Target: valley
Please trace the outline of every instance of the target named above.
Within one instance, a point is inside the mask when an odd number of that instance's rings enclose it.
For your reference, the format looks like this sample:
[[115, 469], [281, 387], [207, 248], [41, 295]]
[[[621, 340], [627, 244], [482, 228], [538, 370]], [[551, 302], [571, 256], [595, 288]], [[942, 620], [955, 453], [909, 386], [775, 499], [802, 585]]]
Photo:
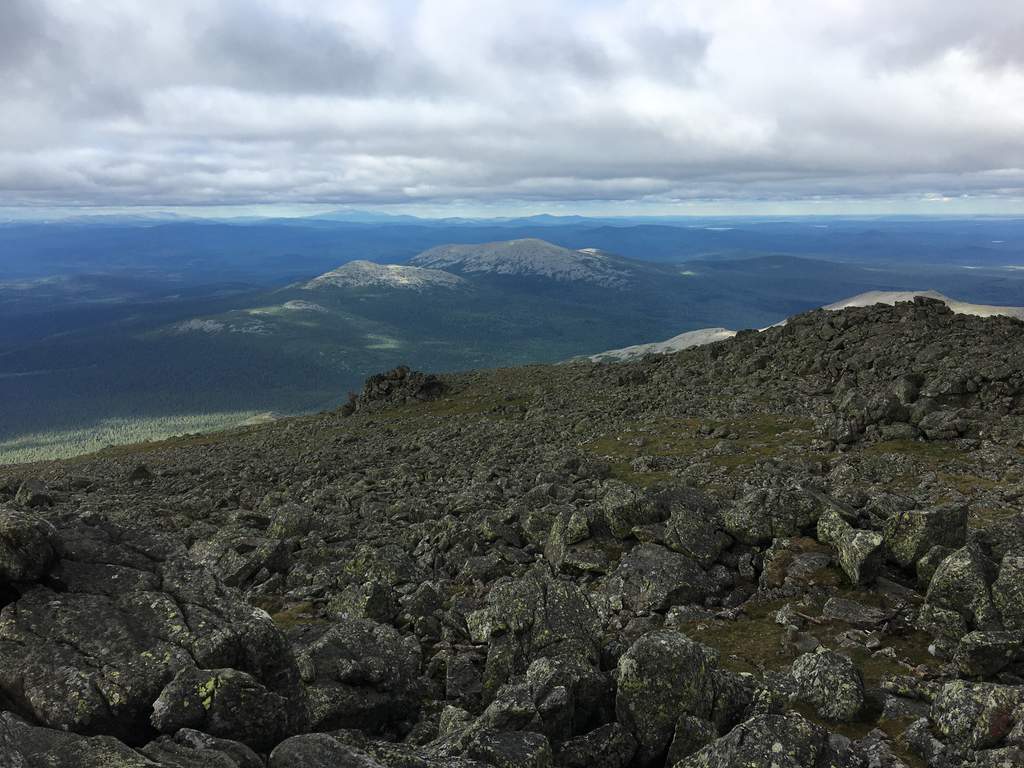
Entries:
[[[709, 329], [764, 328], [799, 312], [875, 291], [934, 289], [977, 304], [1024, 306], [1024, 273], [999, 264], [981, 266], [959, 253], [953, 262], [926, 264], [911, 259], [887, 264], [872, 256], [860, 261], [841, 261], [843, 237], [834, 238], [836, 251], [825, 256], [772, 254], [777, 244], [805, 251], [822, 237], [817, 224], [803, 223], [804, 242], [786, 222], [753, 253], [728, 248], [669, 260], [651, 245], [652, 259], [629, 257], [595, 247], [609, 223], [557, 222], [335, 224], [321, 221], [250, 225], [201, 224], [71, 226], [83, 245], [77, 271], [41, 277], [48, 261], [13, 258], [14, 276], [0, 283], [0, 398], [11, 407], [0, 410], [0, 463], [73, 455], [130, 439], [153, 439], [239, 423], [256, 413], [293, 414], [332, 408], [372, 373], [402, 364], [436, 371], [560, 361], [625, 349], [627, 357], [662, 339]], [[709, 221], [704, 230], [682, 223], [657, 225], [660, 238], [670, 229], [682, 249], [708, 246], [707, 238], [765, 231], [765, 222], [738, 223], [726, 230]], [[95, 243], [142, 246], [135, 230], [150, 236], [135, 267], [116, 272], [118, 255], [94, 253]], [[617, 224], [615, 228], [627, 254], [650, 244], [652, 224]], [[174, 259], [194, 228], [217, 236]], [[259, 246], [269, 253], [242, 266], [240, 253]], [[532, 236], [472, 243], [460, 239], [528, 233]], [[994, 239], [1010, 225], [996, 220], [982, 238]], [[450, 242], [415, 251], [427, 234]], [[596, 238], [578, 249], [558, 244], [585, 236]], [[19, 227], [0, 227], [0, 241], [9, 243]], [[943, 231], [949, 224], [922, 222], [917, 229]], [[899, 226], [870, 222], [871, 229]], [[56, 241], [62, 227], [47, 232]]]

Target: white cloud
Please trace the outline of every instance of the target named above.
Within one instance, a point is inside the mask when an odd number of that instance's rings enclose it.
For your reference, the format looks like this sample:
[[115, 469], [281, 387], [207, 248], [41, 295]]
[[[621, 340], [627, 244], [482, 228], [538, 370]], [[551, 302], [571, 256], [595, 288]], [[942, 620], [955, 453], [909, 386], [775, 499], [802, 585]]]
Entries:
[[376, 0], [330, 4], [308, 0], [191, 0], [156, 4], [125, 1], [7, 0], [0, 8], [0, 205], [160, 205], [328, 202], [366, 204], [476, 199], [482, 202], [604, 200], [656, 201], [913, 197], [917, 200], [970, 195], [1019, 200], [1024, 194], [1024, 5], [993, 0], [964, 4], [906, 0], [742, 1], [601, 0], [551, 3], [538, 0]]

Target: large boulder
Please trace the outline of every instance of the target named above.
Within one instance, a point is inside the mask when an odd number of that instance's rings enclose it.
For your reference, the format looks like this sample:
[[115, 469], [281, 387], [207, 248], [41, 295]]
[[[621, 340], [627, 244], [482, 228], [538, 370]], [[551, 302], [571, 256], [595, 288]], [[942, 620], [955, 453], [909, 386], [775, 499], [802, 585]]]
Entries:
[[342, 414], [348, 416], [358, 411], [373, 410], [389, 406], [437, 399], [445, 393], [448, 385], [435, 375], [411, 370], [406, 366], [399, 366], [388, 371], [376, 374], [366, 379], [362, 392], [357, 396], [350, 393], [348, 402], [342, 407]]
[[243, 603], [212, 574], [174, 549], [142, 533], [99, 520], [70, 519], [57, 525], [64, 553], [45, 581], [22, 588], [20, 596], [0, 611], [0, 697], [7, 707], [39, 724], [89, 735], [108, 734], [136, 746], [155, 734], [149, 720], [154, 701], [178, 671], [184, 667], [229, 668], [248, 673], [265, 688], [289, 702], [284, 730], [290, 732], [306, 726], [305, 698], [290, 646], [266, 613]]
[[604, 518], [613, 536], [622, 539], [630, 537], [635, 527], [662, 521], [665, 517], [665, 513], [653, 499], [637, 489], [617, 481], [608, 481], [606, 491], [601, 503]]
[[797, 536], [815, 525], [820, 511], [818, 503], [809, 497], [793, 490], [780, 488], [760, 488], [747, 493], [743, 498], [723, 512], [723, 524], [726, 532], [742, 543], [749, 545], [761, 545], [769, 543], [772, 539]]
[[995, 630], [993, 631], [973, 631], [961, 637], [955, 651], [953, 660], [963, 676], [970, 677], [990, 677], [1017, 663], [1024, 662], [1024, 630]]
[[466, 753], [470, 758], [480, 761], [496, 768], [553, 768], [554, 762], [552, 750], [546, 737], [542, 734], [530, 731], [499, 731], [486, 729], [477, 733], [470, 743]]
[[9, 582], [29, 582], [39, 578], [48, 572], [57, 559], [59, 548], [59, 540], [54, 526], [34, 513], [7, 508], [0, 508], [0, 587]]
[[1005, 554], [1001, 562], [998, 576], [992, 585], [991, 590], [993, 602], [1000, 613], [1003, 624], [1009, 630], [1024, 630], [1024, 552], [1015, 551]]
[[173, 768], [265, 768], [265, 761], [250, 748], [238, 742], [215, 737], [203, 732], [190, 729], [183, 729], [171, 736], [161, 736], [138, 751], [159, 765]]
[[681, 487], [664, 492], [656, 498], [656, 503], [669, 514], [665, 524], [664, 543], [666, 547], [689, 557], [704, 569], [710, 568], [724, 551], [732, 544], [732, 539], [724, 530], [720, 513], [710, 499], [696, 489]]
[[610, 720], [614, 710], [613, 688], [607, 676], [579, 655], [566, 655], [559, 657], [542, 657], [533, 661], [527, 669], [526, 678], [530, 693], [542, 723], [542, 731], [554, 742], [560, 742]]
[[988, 630], [1001, 628], [999, 613], [993, 603], [990, 589], [996, 577], [996, 567], [977, 544], [972, 544], [958, 550], [945, 559], [935, 571], [926, 594], [926, 605], [959, 615], [969, 628]]
[[45, 483], [41, 480], [37, 478], [27, 478], [20, 485], [14, 499], [15, 504], [25, 507], [32, 508], [41, 508], [53, 506], [54, 501]]
[[198, 730], [217, 737], [241, 742], [258, 750], [268, 751], [285, 737], [288, 720], [288, 702], [284, 697], [269, 691], [249, 674], [232, 669], [205, 670], [188, 667], [181, 669], [163, 690], [153, 705], [152, 724], [160, 733], [173, 734], [185, 728]]
[[[0, 765], [4, 768], [160, 768], [156, 764], [111, 736], [86, 737], [58, 730], [30, 725], [9, 712], [0, 712]], [[223, 768], [236, 768], [228, 765]]]
[[280, 743], [269, 756], [268, 768], [385, 768], [382, 764], [363, 751], [344, 744], [325, 733], [312, 733], [303, 735], [294, 736]]
[[612, 722], [564, 743], [557, 757], [557, 763], [564, 768], [625, 768], [632, 760], [637, 748], [636, 741], [627, 729], [617, 722]]
[[770, 714], [756, 716], [735, 727], [726, 735], [676, 764], [675, 768], [758, 768], [762, 767], [781, 768], [812, 768], [834, 764], [829, 761], [830, 750], [827, 732], [795, 712], [784, 715]]
[[274, 573], [287, 573], [290, 562], [291, 549], [287, 540], [252, 536], [241, 526], [229, 526], [220, 529], [212, 536], [195, 543], [190, 550], [190, 555], [199, 562], [213, 570], [228, 586], [243, 588], [250, 586], [258, 575], [268, 576]]
[[637, 613], [662, 612], [674, 606], [702, 601], [712, 590], [707, 575], [692, 558], [653, 543], [637, 545], [625, 555], [607, 581], [606, 588], [610, 594], [621, 596], [622, 604]]
[[883, 532], [886, 546], [892, 559], [902, 567], [911, 567], [933, 547], [938, 545], [954, 548], [962, 547], [966, 541], [967, 529], [967, 509], [961, 506], [945, 506], [929, 509], [900, 511], [893, 514], [885, 521]]
[[932, 704], [930, 717], [938, 732], [955, 748], [961, 750], [977, 750], [998, 746], [1013, 728], [1019, 709], [1024, 703], [1024, 687], [960, 681], [954, 681], [944, 684]]
[[883, 536], [875, 531], [857, 529], [850, 525], [834, 510], [828, 509], [819, 518], [817, 526], [818, 539], [830, 545], [835, 549], [840, 566], [853, 584], [864, 584], [873, 581], [881, 566], [884, 557]]
[[851, 721], [857, 718], [863, 708], [865, 700], [863, 679], [859, 669], [848, 657], [820, 647], [817, 652], [803, 654], [795, 660], [792, 666], [792, 675], [797, 684], [797, 697], [814, 707], [822, 718], [839, 721]]
[[598, 617], [587, 595], [572, 581], [555, 578], [544, 568], [534, 568], [521, 578], [499, 580], [489, 591], [484, 608], [467, 616], [470, 634], [474, 641], [488, 644], [488, 656], [485, 674], [485, 695], [491, 695], [514, 675], [525, 673], [530, 663], [539, 658], [578, 658], [594, 664], [599, 659]]
[[372, 732], [383, 732], [416, 719], [421, 696], [419, 677], [420, 651], [414, 637], [403, 638], [393, 627], [364, 619], [343, 619], [330, 624], [306, 626], [293, 634], [307, 682], [310, 724], [313, 729], [356, 728]]
[[632, 733], [638, 744], [635, 762], [641, 766], [659, 765], [664, 759], [673, 738], [676, 726], [681, 716], [689, 715], [708, 720], [712, 719], [716, 698], [716, 677], [717, 653], [675, 631], [658, 629], [639, 638], [619, 660], [616, 705], [617, 720]]

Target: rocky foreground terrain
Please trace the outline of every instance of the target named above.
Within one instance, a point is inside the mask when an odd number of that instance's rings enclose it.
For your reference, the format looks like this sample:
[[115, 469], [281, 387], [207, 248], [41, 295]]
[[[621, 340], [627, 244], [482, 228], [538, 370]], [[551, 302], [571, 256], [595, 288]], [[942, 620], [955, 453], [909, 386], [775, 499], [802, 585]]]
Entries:
[[1024, 766], [1024, 322], [955, 315], [937, 301], [915, 303], [811, 312], [778, 327], [670, 355], [626, 363], [526, 367], [435, 377], [400, 369], [377, 377], [338, 411], [230, 432], [120, 449], [74, 461], [0, 468], [0, 759], [3, 768], [202, 766], [230, 768], [508, 768], [985, 766]]

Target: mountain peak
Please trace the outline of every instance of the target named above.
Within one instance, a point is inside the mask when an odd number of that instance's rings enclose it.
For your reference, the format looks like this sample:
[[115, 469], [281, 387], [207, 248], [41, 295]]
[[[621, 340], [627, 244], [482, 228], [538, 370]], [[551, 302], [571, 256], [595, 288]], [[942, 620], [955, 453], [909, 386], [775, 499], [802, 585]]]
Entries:
[[416, 256], [410, 262], [416, 266], [467, 273], [488, 273], [507, 276], [540, 277], [566, 282], [584, 282], [609, 287], [626, 287], [631, 277], [629, 269], [606, 254], [595, 249], [572, 250], [535, 237], [477, 244], [458, 244], [438, 246]]
[[380, 264], [365, 260], [356, 260], [347, 263], [336, 269], [319, 276], [301, 286], [308, 291], [328, 287], [355, 288], [396, 288], [420, 291], [430, 288], [456, 288], [466, 283], [463, 279], [448, 272], [433, 269], [392, 264]]

